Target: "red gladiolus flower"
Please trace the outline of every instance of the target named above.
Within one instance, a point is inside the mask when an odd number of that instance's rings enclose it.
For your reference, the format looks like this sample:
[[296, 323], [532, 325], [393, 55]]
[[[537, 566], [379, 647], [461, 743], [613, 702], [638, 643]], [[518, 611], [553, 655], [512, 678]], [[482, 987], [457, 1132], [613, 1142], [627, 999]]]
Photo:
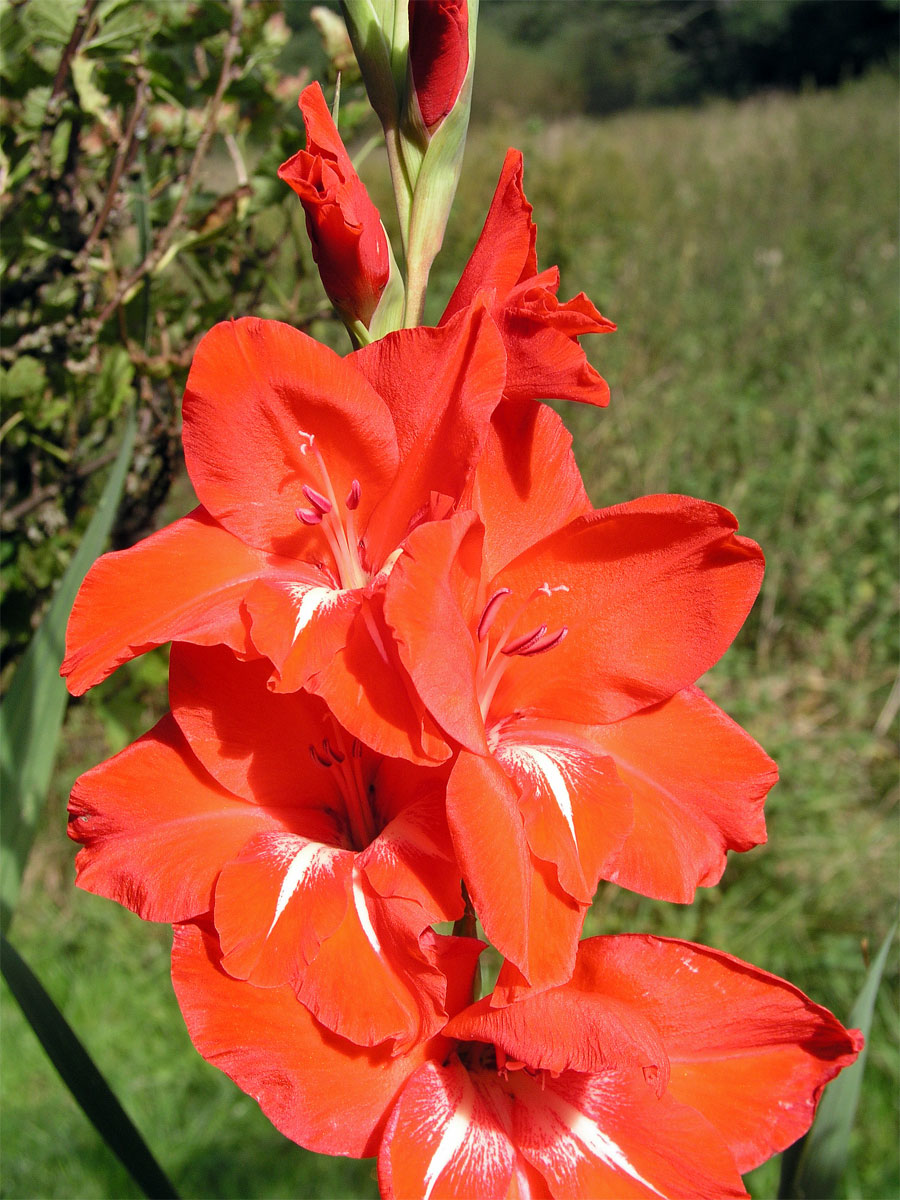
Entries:
[[685, 942], [632, 935], [593, 938], [581, 944], [575, 974], [562, 986], [497, 1008], [489, 997], [465, 1008], [476, 940], [447, 938], [442, 965], [448, 977], [448, 1010], [457, 1012], [440, 1034], [400, 1055], [366, 1051], [323, 1030], [286, 987], [259, 989], [224, 972], [213, 931], [187, 925], [176, 929], [172, 980], [195, 1047], [248, 1091], [282, 1132], [312, 1150], [355, 1155], [379, 1154], [379, 1182], [385, 1199], [549, 1196], [564, 1200], [659, 1196], [681, 1198], [746, 1196], [739, 1176], [787, 1146], [809, 1128], [823, 1085], [856, 1057], [862, 1040], [789, 984], [723, 953]]
[[301, 693], [277, 695], [266, 689], [267, 663], [239, 663], [227, 648], [177, 645], [172, 650], [170, 686], [172, 713], [130, 748], [80, 778], [70, 801], [70, 835], [84, 846], [76, 859], [80, 886], [123, 903], [146, 919], [179, 922], [211, 914], [223, 952], [223, 969], [264, 989], [287, 985], [320, 1022], [360, 1045], [395, 1042], [394, 1052], [434, 1033], [445, 1020], [446, 979], [439, 966], [432, 922], [459, 918], [464, 907], [443, 808], [446, 773], [376, 756], [340, 728], [318, 698]]
[[469, 59], [468, 36], [468, 0], [409, 0], [409, 60], [415, 96], [425, 127], [430, 130], [447, 116], [455, 104], [467, 72]]
[[354, 169], [328, 109], [319, 84], [314, 82], [302, 91], [299, 102], [307, 132], [307, 147], [282, 164], [277, 173], [299, 196], [305, 210], [307, 230], [325, 290], [333, 303], [350, 322], [357, 320], [367, 326], [390, 277], [390, 255], [388, 243], [378, 211]]
[[509, 149], [482, 233], [442, 318], [442, 323], [470, 304], [481, 290], [492, 292], [492, 311], [510, 355], [505, 396], [523, 401], [538, 398], [568, 399], [604, 406], [610, 401], [608, 384], [588, 362], [578, 340], [583, 334], [612, 332], [616, 326], [600, 314], [583, 293], [564, 303], [558, 302], [559, 272], [557, 267], [538, 273], [536, 251], [536, 231], [522, 186], [523, 163], [520, 151]]
[[62, 671], [78, 695], [131, 656], [170, 640], [227, 645], [242, 657], [268, 656], [274, 665], [273, 686], [286, 692], [302, 687], [322, 695], [344, 727], [380, 752], [422, 761], [444, 760], [451, 751], [406, 679], [381, 613], [383, 587], [411, 529], [449, 512], [468, 487], [503, 386], [506, 359], [496, 328], [483, 307], [442, 328], [401, 330], [344, 359], [286, 324], [250, 319], [218, 325], [199, 343], [188, 379], [184, 403], [184, 456], [201, 508], [127, 551], [106, 555], [91, 568], [72, 611]]
[[[484, 527], [470, 511], [413, 532], [385, 590], [385, 616], [395, 632], [401, 659], [433, 719], [461, 748], [447, 787], [448, 818], [461, 871], [488, 937], [534, 988], [558, 984], [570, 976], [582, 919], [601, 877], [663, 899], [689, 900], [697, 886], [720, 878], [727, 849], [745, 850], [765, 839], [761, 802], [775, 779], [775, 767], [759, 747], [692, 685], [729, 646], [754, 601], [762, 576], [763, 558], [756, 544], [737, 536], [732, 515], [713, 505], [681, 496], [650, 497], [605, 510], [584, 512], [557, 418], [549, 413], [531, 424], [531, 446], [522, 440], [525, 425], [499, 410], [474, 486]], [[543, 539], [528, 546], [526, 509]], [[558, 497], [546, 482], [548, 463], [561, 483]], [[504, 472], [504, 458], [518, 465]]]

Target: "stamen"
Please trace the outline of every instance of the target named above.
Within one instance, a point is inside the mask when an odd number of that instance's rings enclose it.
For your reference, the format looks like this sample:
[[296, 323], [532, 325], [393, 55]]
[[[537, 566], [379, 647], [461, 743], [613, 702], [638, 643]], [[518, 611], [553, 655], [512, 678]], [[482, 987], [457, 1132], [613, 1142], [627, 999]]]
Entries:
[[345, 503], [348, 510], [352, 511], [357, 509], [360, 501], [361, 493], [361, 487], [359, 481], [355, 479], [352, 482], [351, 487], [346, 499]]
[[295, 515], [298, 520], [305, 525], [310, 526], [319, 525], [322, 521], [323, 515], [320, 511], [313, 509], [296, 508]]
[[351, 755], [355, 758], [362, 758], [363, 752], [362, 744], [359, 739], [354, 737], [351, 744]]
[[332, 511], [332, 502], [308, 484], [304, 484], [302, 488], [303, 493], [315, 509], [322, 515], [326, 515]]
[[313, 745], [309, 745], [308, 747], [310, 755], [314, 762], [323, 767], [328, 768], [332, 766], [332, 762], [329, 760], [323, 757]]
[[[560, 630], [553, 634], [548, 635], [528, 646], [521, 648], [518, 652], [521, 656], [528, 657], [535, 656], [552, 649], [563, 641], [568, 632], [568, 627], [563, 626]], [[507, 648], [503, 652], [510, 653], [511, 651]]]
[[502, 653], [508, 656], [522, 654], [526, 652], [530, 646], [539, 641], [547, 632], [547, 624], [542, 624], [533, 630], [509, 642], [502, 646]]
[[323, 738], [323, 747], [326, 753], [330, 755], [333, 762], [335, 762], [339, 764], [345, 762], [345, 755], [340, 751], [331, 746], [327, 738]]
[[493, 595], [485, 606], [478, 625], [477, 634], [478, 640], [483, 642], [493, 625], [501, 607], [510, 592], [510, 588], [500, 588]]

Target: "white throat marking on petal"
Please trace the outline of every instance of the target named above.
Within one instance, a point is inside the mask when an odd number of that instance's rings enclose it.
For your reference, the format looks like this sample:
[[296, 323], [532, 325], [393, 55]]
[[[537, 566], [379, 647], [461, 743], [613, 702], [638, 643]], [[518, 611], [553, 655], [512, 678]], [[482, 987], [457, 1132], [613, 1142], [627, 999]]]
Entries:
[[578, 844], [574, 824], [574, 816], [567, 781], [559, 764], [547, 751], [531, 745], [517, 744], [508, 746], [508, 751], [523, 769], [531, 773], [536, 769], [542, 774], [557, 806], [566, 821], [577, 850]]
[[302, 584], [294, 584], [289, 586], [288, 590], [292, 600], [299, 601], [299, 605], [295, 620], [293, 638], [294, 642], [320, 607], [333, 602], [346, 589], [334, 589], [323, 586], [313, 586]]
[[430, 1200], [432, 1191], [440, 1176], [464, 1143], [471, 1121], [474, 1104], [474, 1091], [467, 1072], [463, 1072], [463, 1094], [446, 1127], [428, 1166], [424, 1179], [426, 1186], [423, 1200]]
[[604, 1133], [592, 1119], [548, 1088], [544, 1094], [544, 1100], [578, 1141], [607, 1165], [625, 1174], [649, 1189], [653, 1194], [664, 1198], [665, 1194], [656, 1189], [631, 1163], [620, 1146]]
[[292, 858], [283, 879], [277, 900], [275, 913], [266, 936], [268, 938], [292, 897], [307, 877], [322, 867], [327, 866], [340, 851], [310, 840]]
[[380, 942], [372, 924], [365, 896], [360, 884], [357, 868], [354, 866], [353, 873], [352, 890], [354, 905], [366, 938], [377, 955], [382, 955]]

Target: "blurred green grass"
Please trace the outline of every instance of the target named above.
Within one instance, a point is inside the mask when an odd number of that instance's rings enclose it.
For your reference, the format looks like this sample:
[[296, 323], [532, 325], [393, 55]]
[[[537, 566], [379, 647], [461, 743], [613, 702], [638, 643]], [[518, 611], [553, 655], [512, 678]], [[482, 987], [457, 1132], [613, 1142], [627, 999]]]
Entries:
[[[614, 398], [607, 412], [565, 407], [591, 494], [598, 506], [657, 491], [684, 491], [728, 505], [768, 555], [768, 571], [760, 601], [733, 649], [703, 682], [710, 694], [763, 744], [780, 764], [781, 781], [768, 802], [770, 845], [732, 859], [721, 885], [687, 908], [659, 905], [604, 886], [589, 919], [587, 933], [646, 930], [708, 942], [786, 977], [845, 1018], [863, 981], [866, 947], [875, 952], [897, 906], [897, 434], [897, 118], [894, 80], [876, 76], [840, 90], [619, 116], [600, 123], [578, 119], [473, 129], [460, 195], [432, 281], [431, 315], [438, 315], [479, 229], [508, 143], [526, 152], [526, 190], [535, 207], [541, 265], [561, 264], [563, 297], [583, 288], [620, 331], [588, 344], [589, 355], [611, 382]], [[103, 684], [96, 697], [70, 707], [64, 752], [10, 935], [76, 1028], [184, 1197], [376, 1196], [371, 1164], [325, 1159], [300, 1151], [274, 1132], [252, 1102], [192, 1051], [167, 980], [169, 932], [71, 887], [73, 853], [64, 836], [65, 798], [76, 775], [147, 728], [163, 709], [164, 658], [159, 652]], [[3, 1197], [127, 1197], [136, 1194], [53, 1073], [4, 987], [2, 994]], [[897, 951], [879, 1001], [845, 1197], [885, 1197], [900, 1192], [897, 1156]], [[774, 1196], [778, 1171], [773, 1163], [750, 1178], [754, 1197]], [[386, 215], [387, 185], [373, 154], [366, 177]]]

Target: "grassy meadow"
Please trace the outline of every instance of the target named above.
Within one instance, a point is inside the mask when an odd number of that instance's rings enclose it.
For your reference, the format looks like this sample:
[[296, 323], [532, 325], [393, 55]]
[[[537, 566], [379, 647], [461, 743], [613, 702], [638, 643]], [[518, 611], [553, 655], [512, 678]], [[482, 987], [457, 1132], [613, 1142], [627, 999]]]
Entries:
[[[702, 682], [712, 697], [751, 732], [779, 762], [781, 779], [768, 804], [770, 844], [731, 861], [722, 883], [686, 908], [660, 905], [603, 885], [585, 932], [651, 931], [707, 942], [784, 976], [846, 1020], [867, 965], [896, 914], [898, 851], [896, 744], [898, 698], [897, 645], [897, 119], [894, 81], [875, 76], [839, 90], [586, 120], [497, 121], [472, 131], [458, 204], [433, 276], [430, 315], [438, 315], [479, 229], [508, 143], [525, 151], [527, 194], [535, 207], [540, 265], [561, 264], [564, 297], [582, 289], [620, 326], [617, 334], [587, 341], [588, 354], [612, 384], [609, 410], [564, 409], [591, 495], [599, 506], [662, 490], [694, 494], [727, 505], [768, 554], [762, 596], [732, 651]], [[12, 929], [12, 937], [74, 1026], [184, 1197], [364, 1197], [377, 1195], [372, 1163], [324, 1159], [299, 1150], [275, 1133], [250, 1099], [192, 1051], [168, 982], [169, 932], [71, 887], [73, 850], [65, 838], [65, 802], [75, 775], [146, 729], [165, 707], [161, 653], [104, 683], [100, 699], [70, 706], [63, 756]], [[3, 993], [3, 1198], [138, 1196], [63, 1088], [5, 989]], [[844, 1196], [876, 1199], [898, 1194], [897, 948], [879, 1002]], [[775, 1196], [778, 1170], [773, 1163], [747, 1180], [754, 1197]], [[364, 169], [385, 215], [389, 196], [374, 153]], [[183, 493], [168, 518], [187, 506]]]

